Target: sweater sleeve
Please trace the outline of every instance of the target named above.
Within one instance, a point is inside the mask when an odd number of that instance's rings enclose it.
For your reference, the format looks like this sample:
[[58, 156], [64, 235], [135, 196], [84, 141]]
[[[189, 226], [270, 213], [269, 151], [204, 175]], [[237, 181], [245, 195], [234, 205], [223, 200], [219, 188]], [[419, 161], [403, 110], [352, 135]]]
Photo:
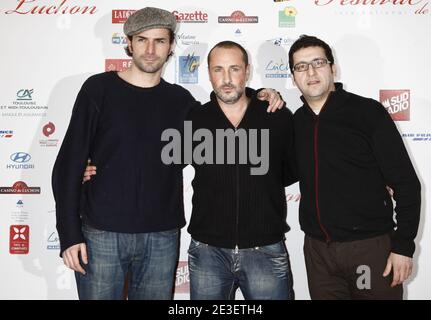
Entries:
[[81, 229], [81, 222], [79, 210], [82, 190], [82, 178], [90, 152], [90, 147], [94, 138], [97, 121], [99, 113], [97, 106], [93, 100], [88, 95], [83, 87], [79, 93], [74, 105], [70, 122], [62, 144], [54, 165], [52, 176], [52, 185], [54, 197], [56, 204], [56, 226], [58, 231], [60, 242], [60, 257], [64, 250], [73, 245], [84, 242], [84, 240]]
[[372, 137], [376, 158], [386, 183], [394, 192], [394, 199], [396, 203], [395, 209], [397, 226], [391, 237], [392, 247], [392, 252], [405, 256], [412, 257], [415, 250], [414, 238], [416, 237], [420, 218], [421, 196], [421, 186], [401, 137], [392, 119], [381, 104], [382, 113]]

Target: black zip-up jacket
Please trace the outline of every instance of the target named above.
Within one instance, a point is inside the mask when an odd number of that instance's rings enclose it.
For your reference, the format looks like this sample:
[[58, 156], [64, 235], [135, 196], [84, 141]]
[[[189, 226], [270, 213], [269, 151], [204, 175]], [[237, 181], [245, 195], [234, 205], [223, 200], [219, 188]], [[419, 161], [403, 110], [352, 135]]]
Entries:
[[[342, 88], [342, 84], [336, 83], [336, 90], [332, 92], [318, 115], [314, 113], [303, 98], [305, 104], [294, 114], [295, 142], [301, 197], [299, 217], [302, 230], [311, 237], [326, 241], [348, 241], [368, 238], [390, 232], [392, 241], [392, 252], [411, 257], [415, 249], [414, 239], [417, 233], [420, 213], [420, 184], [400, 135], [389, 114], [379, 102], [347, 92]], [[393, 218], [393, 202], [385, 186], [393, 188], [396, 205], [396, 223]]]
[[[290, 168], [294, 162], [293, 149], [293, 115], [285, 108], [274, 113], [266, 113], [267, 103], [259, 101], [254, 94], [239, 125], [237, 130], [244, 129], [249, 133], [251, 129], [269, 129], [269, 169], [265, 175], [250, 175], [250, 168], [260, 166], [249, 164], [239, 164], [238, 157], [238, 141], [235, 153], [235, 164], [199, 164], [193, 163], [195, 170], [195, 176], [192, 185], [194, 190], [192, 215], [188, 230], [194, 239], [215, 246], [225, 248], [247, 248], [275, 243], [284, 239], [284, 234], [290, 229], [286, 222], [286, 200], [284, 186], [293, 182]], [[189, 117], [193, 125], [193, 131], [203, 128], [209, 129], [215, 138], [217, 129], [235, 129], [229, 121], [217, 103], [214, 93], [212, 93], [210, 102], [192, 111]], [[262, 149], [258, 143], [258, 153]], [[214, 140], [214, 159], [216, 154]], [[249, 89], [246, 95], [251, 95]]]

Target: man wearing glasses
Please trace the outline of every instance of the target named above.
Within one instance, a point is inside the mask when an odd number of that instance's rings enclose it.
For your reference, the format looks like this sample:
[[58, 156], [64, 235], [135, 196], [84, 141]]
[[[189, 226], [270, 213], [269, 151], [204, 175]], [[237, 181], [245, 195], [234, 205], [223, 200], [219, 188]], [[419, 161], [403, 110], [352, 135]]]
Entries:
[[[415, 248], [414, 239], [417, 233], [420, 214], [420, 184], [396, 126], [385, 109], [379, 102], [344, 91], [341, 83], [333, 83], [336, 72], [332, 50], [324, 41], [312, 36], [301, 36], [291, 47], [289, 54], [289, 63], [293, 77], [293, 82], [301, 91], [304, 104], [294, 114], [295, 144], [301, 195], [299, 214], [301, 229], [305, 232], [304, 251], [311, 299], [402, 299], [403, 293], [402, 283], [412, 274], [412, 258]], [[393, 196], [396, 203], [394, 220], [394, 208], [387, 186], [393, 190]]]

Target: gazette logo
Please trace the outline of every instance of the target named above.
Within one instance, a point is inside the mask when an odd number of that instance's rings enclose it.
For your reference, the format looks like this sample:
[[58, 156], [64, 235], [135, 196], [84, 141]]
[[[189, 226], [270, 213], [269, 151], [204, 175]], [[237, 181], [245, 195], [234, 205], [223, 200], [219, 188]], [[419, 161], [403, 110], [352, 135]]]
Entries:
[[92, 15], [97, 12], [97, 6], [80, 6], [76, 5], [77, 1], [65, 0], [53, 0], [49, 1], [45, 0], [18, 0], [16, 5], [14, 9], [6, 10], [4, 14], [15, 14], [24, 15], [28, 14], [63, 15], [67, 14], [72, 15], [80, 14], [82, 15], [87, 14]]
[[0, 187], [0, 194], [40, 194], [41, 189], [39, 188], [41, 187], [28, 187], [26, 183], [22, 181], [18, 181], [14, 183], [12, 187]]
[[380, 90], [380, 101], [387, 110], [391, 116], [394, 121], [410, 121], [410, 90]]
[[135, 12], [137, 10], [133, 10], [115, 9], [117, 10], [112, 10], [112, 23], [115, 24], [121, 24], [125, 23], [129, 16]]
[[10, 226], [10, 230], [9, 253], [12, 254], [28, 254], [29, 252], [29, 226], [27, 225], [12, 225]]
[[172, 12], [176, 18], [178, 23], [207, 23], [208, 21], [208, 14], [204, 12], [196, 10], [193, 12], [180, 12], [176, 10]]
[[59, 139], [52, 139], [51, 137], [55, 132], [56, 128], [54, 124], [55, 123], [50, 122], [46, 124], [45, 124], [42, 129], [42, 133], [46, 138], [50, 138], [48, 139], [40, 139], [39, 142], [41, 147], [56, 147], [58, 144]]
[[195, 56], [193, 52], [192, 54], [188, 54], [187, 56], [179, 56], [179, 83], [192, 84], [198, 83], [198, 69], [200, 61], [200, 56]]
[[27, 89], [19, 89], [15, 94], [15, 99], [8, 105], [0, 105], [0, 110], [2, 110], [2, 117], [31, 117], [46, 116], [46, 112], [49, 106], [45, 105], [39, 105], [35, 99], [35, 90], [26, 88]]
[[189, 293], [190, 283], [189, 274], [189, 270], [187, 261], [179, 261], [176, 273], [175, 288], [175, 293]]
[[286, 28], [291, 28], [295, 27], [296, 23], [296, 18], [297, 12], [296, 8], [295, 8], [291, 6], [287, 7], [283, 10], [279, 11], [279, 27]]
[[122, 71], [130, 67], [132, 63], [132, 59], [106, 59], [105, 62], [105, 71]]
[[233, 12], [230, 16], [219, 16], [218, 19], [218, 23], [258, 23], [258, 16], [247, 16], [241, 11], [238, 10]]

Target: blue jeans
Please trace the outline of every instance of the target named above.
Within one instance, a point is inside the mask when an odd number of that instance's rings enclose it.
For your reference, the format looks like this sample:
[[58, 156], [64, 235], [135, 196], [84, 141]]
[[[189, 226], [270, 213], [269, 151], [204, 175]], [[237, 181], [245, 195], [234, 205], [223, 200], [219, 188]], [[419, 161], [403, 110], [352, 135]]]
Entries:
[[150, 233], [137, 233], [133, 234], [110, 232], [96, 229], [83, 224], [83, 233], [87, 246], [88, 262], [87, 266], [81, 263], [86, 271], [86, 275], [75, 272], [79, 298], [83, 300], [90, 299], [101, 299], [105, 300], [124, 299], [124, 285], [126, 275], [128, 272], [128, 298], [144, 300], [151, 299], [172, 299], [178, 255], [179, 235], [179, 230], [175, 229], [167, 231]]
[[294, 299], [293, 283], [292, 278], [288, 253], [283, 241], [271, 245], [237, 250], [220, 248], [208, 245], [192, 239], [190, 244], [189, 251], [190, 294], [192, 300], [234, 300], [236, 291], [239, 287], [245, 299], [273, 300], [289, 300]]

